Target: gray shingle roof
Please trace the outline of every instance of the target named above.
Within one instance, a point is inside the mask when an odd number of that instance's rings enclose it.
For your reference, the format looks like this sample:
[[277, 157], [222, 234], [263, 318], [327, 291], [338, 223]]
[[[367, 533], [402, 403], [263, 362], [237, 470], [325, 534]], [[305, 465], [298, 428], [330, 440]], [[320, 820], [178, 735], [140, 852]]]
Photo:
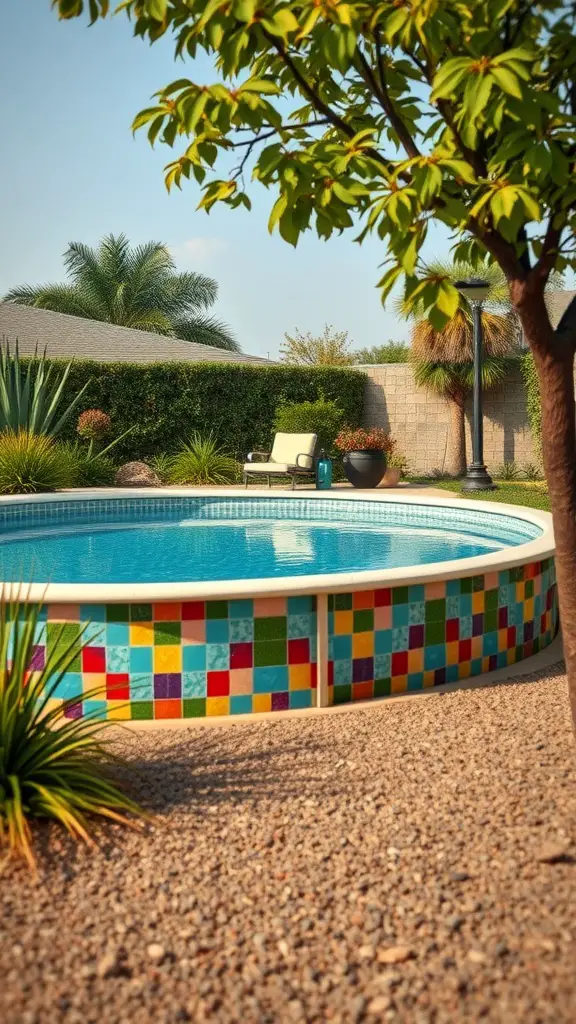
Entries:
[[270, 361], [259, 357], [235, 353], [221, 349], [165, 337], [149, 332], [136, 330], [12, 303], [0, 303], [0, 339], [3, 335], [13, 345], [18, 338], [20, 354], [32, 356], [37, 346], [39, 351], [46, 349], [49, 357], [86, 359], [105, 362], [150, 363], [167, 361], [244, 363], [268, 365]]
[[557, 326], [563, 314], [574, 297], [576, 297], [576, 291], [564, 290], [550, 291], [546, 297], [546, 302], [554, 328]]

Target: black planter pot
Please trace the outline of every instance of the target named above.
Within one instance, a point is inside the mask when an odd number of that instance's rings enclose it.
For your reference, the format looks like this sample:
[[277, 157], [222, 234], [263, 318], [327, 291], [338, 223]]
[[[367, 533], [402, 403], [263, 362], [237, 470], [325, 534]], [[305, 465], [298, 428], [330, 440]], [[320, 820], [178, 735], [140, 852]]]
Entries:
[[387, 465], [385, 452], [380, 450], [359, 450], [345, 453], [343, 459], [344, 472], [348, 480], [355, 488], [376, 488], [381, 481], [386, 470]]

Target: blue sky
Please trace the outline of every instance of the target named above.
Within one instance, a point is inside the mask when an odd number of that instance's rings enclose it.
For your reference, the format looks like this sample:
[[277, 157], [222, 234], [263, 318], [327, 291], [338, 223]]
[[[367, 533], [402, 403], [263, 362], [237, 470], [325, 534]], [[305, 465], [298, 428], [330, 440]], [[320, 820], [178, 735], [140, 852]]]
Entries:
[[[167, 195], [162, 170], [172, 151], [161, 145], [152, 151], [143, 133], [132, 138], [130, 122], [156, 89], [182, 75], [213, 82], [218, 78], [206, 62], [174, 63], [171, 37], [152, 45], [133, 38], [125, 15], [88, 27], [86, 19], [60, 23], [50, 8], [50, 0], [3, 0], [2, 33], [0, 40], [0, 90], [3, 97], [2, 156], [0, 163], [0, 294], [13, 285], [63, 279], [62, 254], [71, 239], [93, 244], [104, 234], [125, 232], [135, 243], [157, 238], [171, 246], [181, 269], [196, 269], [215, 277], [221, 290], [215, 312], [233, 327], [244, 351], [276, 358], [285, 330], [321, 331], [326, 322], [348, 332], [357, 348], [407, 337], [408, 327], [381, 306], [376, 284], [383, 252], [377, 239], [354, 245], [351, 233], [324, 243], [310, 233], [295, 249], [267, 231], [267, 216], [274, 197], [255, 183], [250, 192], [255, 203], [251, 213], [217, 206], [210, 215], [194, 211], [201, 193], [193, 182]], [[446, 247], [438, 230], [427, 241], [428, 254], [445, 255]]]

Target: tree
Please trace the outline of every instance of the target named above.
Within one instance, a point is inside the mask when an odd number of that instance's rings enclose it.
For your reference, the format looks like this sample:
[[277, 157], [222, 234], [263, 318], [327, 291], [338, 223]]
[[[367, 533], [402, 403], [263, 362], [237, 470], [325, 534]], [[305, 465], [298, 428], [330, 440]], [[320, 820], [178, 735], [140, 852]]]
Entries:
[[353, 361], [358, 364], [384, 364], [405, 363], [408, 361], [409, 351], [408, 345], [402, 342], [396, 342], [390, 340], [382, 345], [376, 345], [370, 348], [365, 348], [357, 350], [352, 353]]
[[128, 238], [121, 234], [104, 236], [96, 250], [78, 242], [71, 242], [63, 257], [70, 283], [14, 287], [4, 297], [4, 301], [11, 302], [150, 332], [238, 352], [239, 347], [229, 328], [204, 312], [216, 301], [217, 283], [211, 279], [195, 272], [178, 273], [169, 250], [158, 241], [131, 248]]
[[280, 348], [281, 357], [285, 362], [298, 365], [350, 365], [352, 361], [352, 355], [349, 347], [348, 332], [335, 331], [331, 326], [326, 325], [322, 336], [313, 336], [309, 331], [305, 334], [297, 330], [294, 337], [285, 332], [285, 342]]
[[[576, 174], [576, 48], [574, 44], [575, 4], [569, 0], [353, 0], [125, 0], [121, 5], [134, 20], [134, 32], [153, 41], [172, 30], [179, 56], [213, 55], [221, 80], [211, 86], [181, 78], [160, 91], [154, 104], [135, 117], [134, 128], [146, 127], [151, 143], [159, 138], [170, 146], [188, 136], [184, 149], [167, 167], [167, 185], [181, 185], [191, 176], [203, 186], [202, 208], [208, 210], [219, 200], [232, 207], [251, 206], [245, 187], [245, 169], [253, 163], [253, 176], [277, 193], [269, 223], [292, 245], [310, 227], [323, 237], [360, 226], [359, 241], [372, 231], [381, 239], [389, 264], [379, 284], [384, 300], [396, 284], [402, 288], [406, 303], [423, 302], [432, 325], [440, 330], [458, 310], [459, 295], [446, 277], [422, 279], [416, 271], [430, 221], [441, 221], [454, 236], [454, 258], [477, 261], [489, 254], [505, 274], [512, 304], [535, 359], [541, 388], [545, 467], [555, 524], [557, 575], [573, 716], [576, 723], [576, 419], [574, 397], [574, 355], [576, 347], [576, 302], [572, 302], [554, 330], [543, 297], [550, 271], [576, 265]], [[87, 7], [93, 21], [109, 12], [109, 0], [52, 0], [62, 17], [77, 16]], [[236, 167], [223, 178], [212, 171], [220, 153], [238, 152]]]
[[[412, 329], [410, 354], [416, 383], [446, 397], [450, 406], [450, 423], [445, 468], [450, 475], [461, 476], [466, 470], [465, 404], [473, 386], [473, 327], [470, 306], [461, 296], [459, 307], [448, 323], [438, 331], [415, 303], [409, 309], [415, 324]], [[450, 281], [462, 280], [477, 274], [491, 285], [482, 313], [484, 349], [483, 370], [483, 385], [485, 389], [494, 388], [505, 380], [511, 355], [519, 354], [519, 333], [516, 319], [512, 311], [504, 276], [496, 264], [474, 267], [464, 262], [449, 263], [436, 261], [425, 266], [422, 273], [425, 279], [440, 275]], [[399, 311], [405, 311], [401, 301]]]

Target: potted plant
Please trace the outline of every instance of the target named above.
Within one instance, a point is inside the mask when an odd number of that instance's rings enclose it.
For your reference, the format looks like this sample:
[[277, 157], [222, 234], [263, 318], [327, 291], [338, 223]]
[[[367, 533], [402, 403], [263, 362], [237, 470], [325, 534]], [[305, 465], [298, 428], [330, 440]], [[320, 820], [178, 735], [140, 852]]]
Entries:
[[395, 446], [394, 440], [381, 428], [355, 428], [345, 427], [340, 432], [335, 441], [336, 447], [343, 452], [343, 465], [345, 474], [350, 483], [355, 487], [362, 488], [376, 488], [381, 481], [386, 471], [387, 463], [387, 456], [392, 454]]

